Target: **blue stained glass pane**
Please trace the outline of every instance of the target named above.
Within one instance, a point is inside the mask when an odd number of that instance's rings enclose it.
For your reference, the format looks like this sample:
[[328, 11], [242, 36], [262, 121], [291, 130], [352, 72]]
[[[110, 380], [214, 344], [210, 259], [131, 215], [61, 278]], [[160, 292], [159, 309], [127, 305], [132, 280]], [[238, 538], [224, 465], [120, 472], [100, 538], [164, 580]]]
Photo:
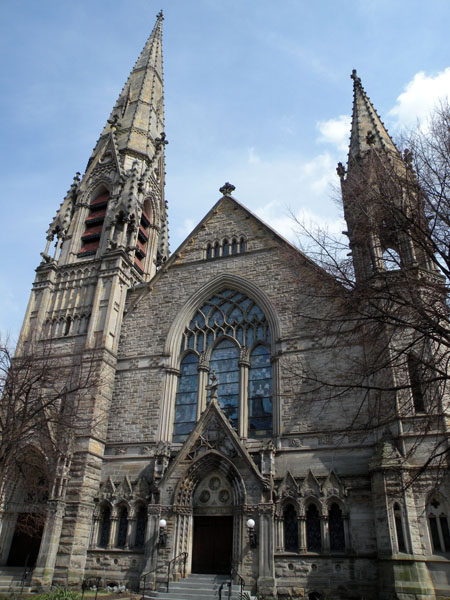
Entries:
[[260, 308], [255, 304], [250, 310], [248, 314], [248, 316], [249, 320], [253, 320], [255, 317], [257, 320], [261, 320], [264, 318], [264, 314]]
[[259, 325], [257, 328], [257, 339], [260, 341], [264, 341], [265, 339], [265, 333], [264, 329], [265, 329], [263, 325]]
[[184, 422], [182, 423], [177, 423], [175, 426], [174, 432], [176, 435], [185, 434], [189, 434], [192, 430], [194, 427], [194, 423], [192, 422]]
[[196, 325], [200, 328], [201, 328], [204, 326], [205, 322], [205, 320], [202, 314], [197, 313], [193, 320]]
[[271, 380], [259, 380], [250, 382], [249, 389], [249, 394], [251, 398], [256, 397], [266, 397], [271, 395]]
[[228, 322], [238, 321], [236, 322], [241, 323], [242, 323], [244, 318], [242, 312], [239, 308], [235, 307], [231, 312], [228, 318]]
[[242, 307], [245, 311], [249, 309], [249, 308], [253, 303], [251, 299], [247, 298], [246, 298], [240, 303], [241, 309]]
[[182, 369], [184, 365], [187, 365], [195, 363], [196, 364], [198, 359], [196, 355], [191, 353], [190, 353], [183, 359], [182, 364]]
[[181, 393], [187, 393], [192, 392], [197, 390], [197, 377], [193, 376], [189, 376], [191, 377], [184, 377], [180, 379], [178, 388], [178, 392]]
[[211, 316], [209, 321], [211, 325], [214, 321], [215, 322], [220, 325], [224, 323], [224, 319], [223, 315], [220, 311], [216, 310]]
[[[237, 370], [232, 370], [234, 371], [225, 372], [221, 372], [221, 375], [219, 383], [224, 384], [232, 383], [240, 381], [239, 380], [239, 371]], [[215, 370], [213, 366], [218, 366], [213, 364], [211, 368]], [[216, 372], [217, 374], [217, 369]]]
[[247, 347], [251, 347], [253, 345], [254, 341], [254, 334], [253, 327], [250, 326], [247, 330], [246, 341], [246, 345]]
[[203, 332], [201, 333], [199, 333], [197, 339], [197, 351], [199, 352], [203, 352], [204, 348], [204, 336]]
[[243, 328], [241, 327], [240, 326], [237, 330], [237, 338], [240, 344], [243, 345]]
[[180, 423], [183, 422], [191, 422], [196, 420], [196, 404], [181, 404], [176, 407], [175, 420]]
[[231, 296], [234, 292], [233, 290], [227, 289], [219, 293], [223, 296], [226, 297], [227, 297]]
[[252, 365], [253, 363], [253, 359], [260, 356], [270, 357], [270, 354], [268, 349], [263, 345], [258, 345], [253, 349], [252, 354]]
[[213, 344], [214, 340], [214, 335], [212, 331], [209, 331], [207, 335], [207, 347], [208, 347]]
[[237, 303], [243, 298], [243, 296], [242, 294], [238, 292], [234, 292], [232, 296], [232, 300]]
[[193, 349], [194, 349], [194, 342], [195, 340], [193, 335], [190, 335], [188, 339], [188, 348]]

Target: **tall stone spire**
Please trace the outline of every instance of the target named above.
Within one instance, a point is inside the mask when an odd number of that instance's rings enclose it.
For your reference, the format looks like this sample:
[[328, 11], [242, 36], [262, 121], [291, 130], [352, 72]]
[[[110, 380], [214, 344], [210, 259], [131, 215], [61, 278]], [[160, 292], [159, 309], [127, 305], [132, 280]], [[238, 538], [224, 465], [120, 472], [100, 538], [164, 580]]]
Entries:
[[395, 145], [365, 91], [355, 69], [350, 74], [353, 81], [353, 107], [351, 133], [349, 153], [349, 166], [353, 159], [358, 159], [364, 156], [371, 148], [376, 148], [400, 155]]
[[162, 29], [163, 15], [162, 10], [157, 16], [156, 23], [118, 98], [109, 118], [97, 143], [89, 162], [92, 161], [102, 146], [102, 142], [113, 131], [115, 135], [118, 150], [124, 161], [124, 167], [129, 168], [135, 158], [151, 161], [155, 153], [158, 139], [164, 130], [163, 64], [162, 45]]

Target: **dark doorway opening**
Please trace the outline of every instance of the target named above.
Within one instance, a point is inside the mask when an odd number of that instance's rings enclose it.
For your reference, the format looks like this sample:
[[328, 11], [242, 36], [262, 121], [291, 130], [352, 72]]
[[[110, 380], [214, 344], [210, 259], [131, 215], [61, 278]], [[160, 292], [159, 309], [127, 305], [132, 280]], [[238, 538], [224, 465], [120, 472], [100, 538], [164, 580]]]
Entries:
[[230, 572], [232, 556], [233, 524], [233, 516], [194, 516], [194, 523], [193, 546], [192, 573], [225, 574]]
[[35, 565], [39, 552], [44, 526], [44, 519], [42, 515], [30, 513], [19, 513], [14, 534], [11, 545], [7, 565], [10, 566], [25, 566], [32, 567]]

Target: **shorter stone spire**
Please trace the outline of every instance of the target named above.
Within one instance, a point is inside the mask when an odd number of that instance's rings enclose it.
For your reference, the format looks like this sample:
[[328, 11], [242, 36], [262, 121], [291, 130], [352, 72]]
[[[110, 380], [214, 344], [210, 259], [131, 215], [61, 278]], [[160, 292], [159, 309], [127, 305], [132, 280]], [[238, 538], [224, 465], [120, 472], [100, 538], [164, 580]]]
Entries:
[[353, 69], [351, 76], [353, 80], [353, 89], [354, 93], [353, 104], [352, 122], [349, 155], [349, 164], [353, 159], [357, 159], [365, 155], [371, 148], [375, 148], [398, 155], [399, 153], [393, 141], [375, 109], [370, 99], [367, 95], [362, 85], [361, 80], [357, 73], [356, 69]]

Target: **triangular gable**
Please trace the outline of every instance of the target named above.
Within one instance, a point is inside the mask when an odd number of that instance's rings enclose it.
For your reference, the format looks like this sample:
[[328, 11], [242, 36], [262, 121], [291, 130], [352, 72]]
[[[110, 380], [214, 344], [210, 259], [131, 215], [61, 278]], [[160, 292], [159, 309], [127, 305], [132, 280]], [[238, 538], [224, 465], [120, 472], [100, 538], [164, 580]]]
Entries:
[[346, 491], [344, 486], [334, 471], [335, 470], [331, 470], [324, 483], [323, 482], [322, 490], [325, 496], [334, 496], [341, 497], [346, 495]]
[[319, 484], [317, 480], [313, 474], [311, 470], [309, 470], [307, 475], [300, 487], [300, 494], [305, 497], [310, 496], [321, 497], [321, 489]]
[[208, 222], [214, 218], [216, 214], [223, 206], [226, 203], [244, 213], [246, 219], [251, 219], [255, 225], [266, 232], [274, 242], [284, 247], [286, 251], [302, 264], [308, 267], [325, 279], [332, 285], [339, 285], [333, 277], [319, 266], [300, 250], [233, 197], [229, 196], [222, 196], [199, 223], [172, 254], [166, 262], [150, 281], [134, 288], [134, 295], [130, 305], [127, 308], [127, 312], [132, 311], [139, 302], [152, 288], [162, 274], [168, 271], [171, 267], [179, 262], [183, 254], [194, 241], [200, 232], [208, 226]]
[[298, 486], [294, 478], [289, 470], [288, 470], [286, 474], [281, 482], [278, 487], [278, 495], [280, 499], [286, 498], [290, 497], [295, 499], [298, 495]]
[[86, 181], [88, 176], [90, 176], [97, 170], [101, 171], [105, 170], [109, 171], [116, 171], [119, 175], [123, 174], [123, 171], [120, 158], [114, 129], [112, 129], [105, 139], [102, 146], [91, 159], [91, 161], [88, 165], [85, 175], [83, 176], [83, 180]]
[[235, 463], [239, 459], [244, 462], [252, 473], [261, 483], [264, 488], [268, 487], [269, 483], [262, 475], [226, 417], [214, 398], [201, 416], [196, 426], [182, 446], [175, 459], [165, 473], [159, 485], [161, 488], [182, 463], [188, 465], [209, 452], [214, 452]]

